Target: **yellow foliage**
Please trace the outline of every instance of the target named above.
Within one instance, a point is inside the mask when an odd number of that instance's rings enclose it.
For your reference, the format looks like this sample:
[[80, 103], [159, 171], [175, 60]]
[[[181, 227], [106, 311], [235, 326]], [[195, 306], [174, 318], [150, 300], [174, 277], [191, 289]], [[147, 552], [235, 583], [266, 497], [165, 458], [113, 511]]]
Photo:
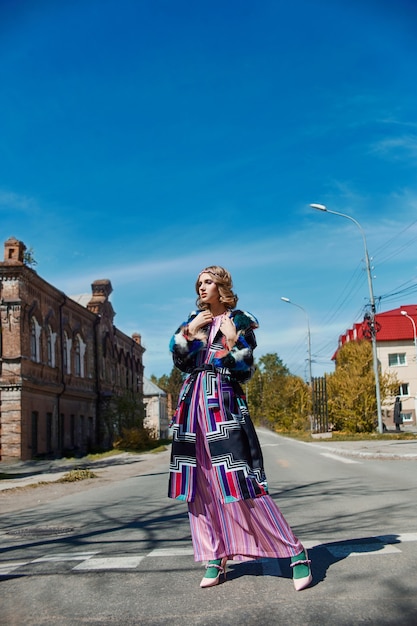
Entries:
[[[377, 410], [375, 380], [373, 365], [372, 345], [368, 340], [346, 343], [338, 352], [335, 372], [327, 376], [328, 409], [329, 419], [336, 430], [343, 430], [349, 432], [371, 432], [375, 429], [377, 422]], [[390, 375], [382, 375], [380, 379], [380, 390], [381, 402], [387, 397], [391, 395], [393, 391], [398, 385], [397, 377]]]
[[114, 442], [114, 448], [121, 450], [126, 450], [143, 451], [159, 445], [159, 442], [154, 438], [153, 438], [150, 430], [145, 428], [134, 427], [132, 428], [122, 428], [122, 436]]

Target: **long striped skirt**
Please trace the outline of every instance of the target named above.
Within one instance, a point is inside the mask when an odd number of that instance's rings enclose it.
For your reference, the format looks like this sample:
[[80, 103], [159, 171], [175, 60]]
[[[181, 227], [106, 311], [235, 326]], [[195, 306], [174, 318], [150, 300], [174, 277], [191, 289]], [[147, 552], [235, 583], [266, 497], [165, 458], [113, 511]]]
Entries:
[[303, 550], [303, 546], [294, 534], [276, 504], [269, 495], [250, 500], [242, 500], [225, 504], [220, 501], [212, 486], [216, 483], [205, 434], [206, 426], [203, 412], [198, 410], [199, 414], [196, 438], [197, 476], [195, 500], [188, 503], [188, 509], [195, 562], [221, 558], [226, 556], [230, 559], [241, 560], [260, 558], [287, 558], [297, 555]]

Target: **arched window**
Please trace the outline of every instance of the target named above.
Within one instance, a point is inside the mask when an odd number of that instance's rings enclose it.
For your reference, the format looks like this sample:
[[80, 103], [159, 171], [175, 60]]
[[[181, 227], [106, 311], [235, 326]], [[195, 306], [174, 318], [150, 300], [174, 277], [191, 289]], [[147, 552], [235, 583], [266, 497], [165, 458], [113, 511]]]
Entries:
[[78, 333], [75, 340], [75, 375], [80, 377], [84, 377], [85, 373], [85, 359], [86, 345]]
[[56, 333], [53, 332], [51, 327], [52, 326], [48, 325], [47, 330], [47, 354], [48, 364], [51, 368], [56, 366]]
[[31, 360], [36, 362], [40, 362], [41, 348], [40, 342], [41, 332], [41, 327], [38, 322], [34, 315], [31, 319], [30, 329], [31, 331], [30, 340]]
[[71, 373], [71, 353], [72, 341], [64, 330], [63, 345], [63, 363], [64, 373], [69, 374]]

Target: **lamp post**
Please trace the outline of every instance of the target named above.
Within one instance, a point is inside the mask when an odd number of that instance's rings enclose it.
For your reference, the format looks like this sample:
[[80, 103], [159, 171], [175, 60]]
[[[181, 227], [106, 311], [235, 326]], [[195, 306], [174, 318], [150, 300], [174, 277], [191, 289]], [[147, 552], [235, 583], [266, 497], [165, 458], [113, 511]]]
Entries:
[[359, 222], [351, 216], [338, 212], [330, 210], [324, 205], [315, 203], [309, 205], [314, 209], [343, 217], [351, 221], [357, 226], [361, 233], [363, 240], [365, 252], [365, 260], [368, 282], [369, 293], [370, 297], [371, 313], [370, 325], [373, 356], [373, 364], [375, 383], [377, 409], [378, 425], [378, 429], [381, 434], [384, 432], [383, 428], [380, 393], [379, 374], [376, 339], [375, 316], [376, 310], [370, 262], [367, 245], [365, 233]]
[[414, 344], [416, 356], [416, 364], [417, 362], [417, 333], [416, 324], [414, 320], [405, 310], [401, 310], [401, 314], [410, 320], [413, 326]]
[[[405, 310], [401, 310], [401, 315], [402, 315], [407, 318], [411, 321], [413, 327], [414, 343], [416, 358], [416, 364], [417, 362], [417, 333], [416, 324], [414, 320]], [[417, 398], [417, 393], [414, 398], [415, 410], [416, 412], [417, 408], [416, 404]]]
[[281, 300], [285, 302], [293, 305], [301, 309], [304, 313], [306, 318], [307, 323], [308, 353], [308, 369], [309, 385], [312, 386], [312, 368], [311, 345], [311, 336], [310, 329], [309, 318], [305, 309], [300, 305], [293, 302], [287, 297], [281, 297]]

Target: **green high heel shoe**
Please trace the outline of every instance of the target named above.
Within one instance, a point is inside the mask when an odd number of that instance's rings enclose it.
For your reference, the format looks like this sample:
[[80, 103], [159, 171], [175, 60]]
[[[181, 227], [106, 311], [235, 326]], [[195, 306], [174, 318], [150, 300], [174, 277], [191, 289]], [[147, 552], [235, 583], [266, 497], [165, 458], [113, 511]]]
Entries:
[[293, 581], [296, 592], [304, 589], [310, 585], [312, 581], [312, 576], [310, 566], [311, 560], [308, 559], [307, 551], [303, 550], [301, 553], [291, 558], [291, 562], [290, 566], [293, 570]]
[[206, 573], [201, 582], [200, 585], [201, 588], [211, 587], [216, 585], [220, 582], [220, 577], [223, 573], [224, 581], [226, 578], [226, 571], [227, 557], [224, 557], [221, 559], [210, 560], [206, 566]]

